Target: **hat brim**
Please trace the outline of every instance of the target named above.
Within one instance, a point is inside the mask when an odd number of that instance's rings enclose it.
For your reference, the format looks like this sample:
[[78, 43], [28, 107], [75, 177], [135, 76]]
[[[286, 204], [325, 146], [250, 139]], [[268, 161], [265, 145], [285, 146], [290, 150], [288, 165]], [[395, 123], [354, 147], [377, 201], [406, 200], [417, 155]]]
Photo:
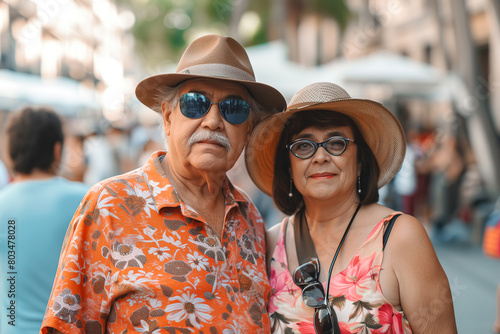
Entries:
[[253, 81], [230, 79], [226, 77], [219, 77], [177, 73], [169, 73], [167, 74], [162, 74], [149, 77], [143, 80], [137, 85], [135, 93], [140, 102], [154, 110], [159, 107], [158, 94], [158, 88], [163, 87], [174, 87], [187, 80], [192, 79], [198, 79], [202, 78], [212, 80], [223, 80], [238, 83], [246, 87], [252, 96], [270, 115], [281, 111], [286, 108], [286, 101], [280, 92], [271, 86]]
[[298, 112], [310, 110], [329, 110], [339, 112], [351, 117], [356, 122], [363, 137], [375, 156], [380, 168], [380, 176], [377, 184], [379, 189], [392, 180], [401, 167], [406, 151], [406, 142], [403, 128], [395, 115], [381, 104], [371, 100], [347, 98], [324, 103], [304, 103], [291, 106], [285, 111], [269, 117], [255, 127], [245, 151], [245, 162], [249, 175], [258, 188], [266, 194], [272, 197], [275, 159], [277, 145], [287, 121]]

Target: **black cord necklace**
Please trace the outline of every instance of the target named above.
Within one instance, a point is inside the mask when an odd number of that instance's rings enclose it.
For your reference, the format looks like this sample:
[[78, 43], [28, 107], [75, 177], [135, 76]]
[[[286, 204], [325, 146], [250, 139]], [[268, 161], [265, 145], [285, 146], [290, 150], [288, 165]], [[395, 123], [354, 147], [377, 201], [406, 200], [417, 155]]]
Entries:
[[327, 280], [327, 284], [325, 294], [325, 301], [328, 302], [329, 297], [329, 291], [331, 275], [333, 270], [333, 268], [337, 258], [345, 239], [350, 228], [362, 204], [358, 204], [357, 208], [350, 221], [339, 244], [336, 251], [331, 263]]

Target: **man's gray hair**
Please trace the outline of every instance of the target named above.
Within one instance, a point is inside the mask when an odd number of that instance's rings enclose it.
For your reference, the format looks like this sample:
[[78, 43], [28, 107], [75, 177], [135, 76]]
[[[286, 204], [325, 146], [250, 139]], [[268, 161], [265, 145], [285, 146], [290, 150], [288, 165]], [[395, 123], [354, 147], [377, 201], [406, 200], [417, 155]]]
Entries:
[[[156, 94], [157, 105], [152, 109], [157, 112], [162, 116], [162, 110], [161, 106], [164, 101], [168, 104], [168, 108], [174, 109], [178, 101], [179, 95], [180, 90], [183, 84], [181, 84], [174, 87], [164, 86], [157, 89], [157, 96]], [[167, 134], [166, 136], [163, 117], [160, 118], [159, 126], [165, 149], [169, 148], [168, 147]]]

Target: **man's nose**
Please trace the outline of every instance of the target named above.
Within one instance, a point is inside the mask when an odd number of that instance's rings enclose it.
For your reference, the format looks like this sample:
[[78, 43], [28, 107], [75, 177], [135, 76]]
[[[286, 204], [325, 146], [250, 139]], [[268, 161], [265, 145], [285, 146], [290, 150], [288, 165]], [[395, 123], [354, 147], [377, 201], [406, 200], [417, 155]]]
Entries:
[[202, 126], [206, 127], [213, 130], [218, 129], [224, 128], [224, 124], [222, 115], [220, 112], [219, 105], [216, 103], [212, 103], [208, 112], [203, 117]]

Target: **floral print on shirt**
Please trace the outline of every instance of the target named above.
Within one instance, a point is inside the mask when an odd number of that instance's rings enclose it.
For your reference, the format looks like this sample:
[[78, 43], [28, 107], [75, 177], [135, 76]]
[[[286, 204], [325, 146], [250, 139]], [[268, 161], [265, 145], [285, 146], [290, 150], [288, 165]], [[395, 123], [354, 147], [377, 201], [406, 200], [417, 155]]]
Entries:
[[[331, 277], [329, 301], [338, 317], [341, 334], [358, 333], [370, 333], [375, 334], [390, 333], [397, 334], [412, 333], [409, 323], [403, 313], [395, 309], [384, 297], [379, 282], [379, 276], [383, 255], [382, 239], [385, 225], [392, 217], [392, 215], [379, 222], [371, 232], [369, 236], [345, 269], [336, 275]], [[282, 223], [279, 238], [271, 262], [270, 280], [272, 291], [269, 303], [269, 312], [271, 316], [272, 328], [271, 333], [306, 333], [315, 334], [313, 321], [314, 315], [314, 308], [309, 308], [302, 303], [302, 290], [294, 283], [288, 267], [285, 245], [285, 235], [288, 217]], [[323, 286], [326, 292], [326, 281]]]
[[155, 152], [143, 168], [104, 181], [94, 186], [83, 200], [72, 221], [66, 237], [54, 286], [42, 327], [42, 333], [46, 333], [48, 326], [63, 332], [104, 333], [167, 333], [174, 334], [203, 333], [233, 334], [247, 332], [268, 333], [271, 327], [266, 305], [271, 292], [265, 268], [265, 227], [257, 210], [246, 194], [237, 189], [226, 179], [223, 187], [226, 203], [223, 235], [218, 237], [199, 215], [179, 199], [174, 189], [164, 175], [160, 162], [163, 152]]

